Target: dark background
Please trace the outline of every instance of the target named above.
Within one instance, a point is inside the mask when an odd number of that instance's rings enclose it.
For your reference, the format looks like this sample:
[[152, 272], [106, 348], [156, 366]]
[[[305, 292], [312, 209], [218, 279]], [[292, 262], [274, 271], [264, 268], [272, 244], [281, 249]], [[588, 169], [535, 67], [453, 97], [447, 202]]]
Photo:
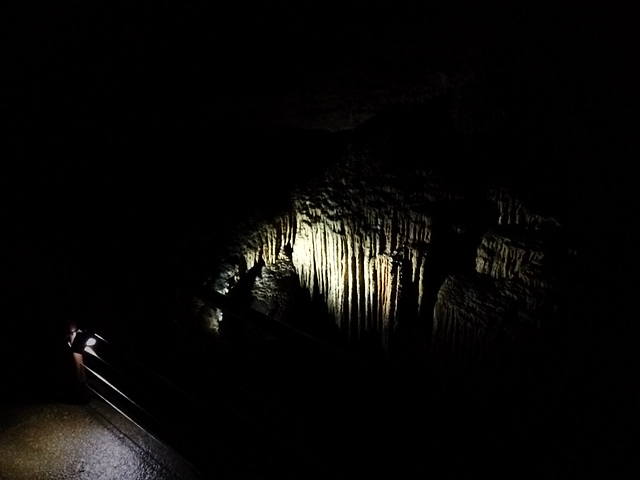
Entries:
[[[475, 74], [511, 112], [510, 123], [527, 159], [540, 142], [554, 147], [555, 156], [540, 161], [552, 172], [556, 161], [568, 180], [566, 192], [593, 282], [590, 317], [602, 319], [596, 328], [616, 357], [603, 367], [628, 398], [628, 382], [635, 382], [636, 296], [635, 161], [631, 141], [636, 130], [637, 83], [634, 74], [633, 14], [622, 4], [573, 2], [377, 2], [286, 2], [262, 4], [207, 2], [11, 2], [3, 4], [2, 87], [1, 265], [3, 360], [8, 376], [25, 379], [51, 347], [51, 336], [63, 336], [66, 319], [106, 316], [105, 311], [119, 308], [117, 299], [171, 269], [177, 251], [198, 224], [216, 224], [223, 231], [231, 220], [322, 168], [323, 157], [317, 153], [312, 161], [305, 152], [333, 148], [319, 135], [303, 136], [298, 130], [309, 122], [292, 118], [283, 128], [281, 121], [282, 99], [291, 93], [329, 85], [348, 99], [358, 85], [343, 83], [347, 72], [379, 78], [382, 101], [397, 77], [445, 73]], [[25, 348], [24, 336], [34, 336], [35, 347]], [[535, 162], [525, 166], [535, 172]]]
[[[301, 104], [292, 118], [283, 114], [290, 102], [303, 102], [305, 92], [329, 91], [347, 102], [356, 102], [359, 94], [384, 104], [404, 78], [426, 78], [437, 73], [474, 75], [487, 97], [509, 110], [508, 127], [500, 133], [516, 154], [506, 167], [565, 180], [560, 196], [579, 244], [586, 287], [580, 310], [586, 327], [575, 332], [579, 358], [561, 367], [570, 373], [575, 391], [560, 400], [551, 421], [558, 423], [541, 442], [578, 441], [591, 458], [577, 461], [622, 473], [621, 460], [633, 459], [638, 420], [638, 362], [636, 149], [637, 103], [635, 15], [623, 4], [577, 2], [355, 1], [265, 2], [261, 5], [200, 1], [2, 2], [2, 92], [0, 108], [1, 173], [0, 178], [0, 390], [3, 399], [56, 395], [64, 382], [67, 322], [111, 327], [113, 335], [131, 328], [137, 318], [160, 318], [173, 297], [169, 281], [178, 251], [203, 229], [223, 235], [230, 223], [320, 171], [341, 143], [329, 132], [300, 133], [314, 117], [324, 114], [331, 95], [318, 94], [311, 106]], [[569, 432], [569, 416], [585, 430]], [[335, 116], [335, 131], [345, 127]]]

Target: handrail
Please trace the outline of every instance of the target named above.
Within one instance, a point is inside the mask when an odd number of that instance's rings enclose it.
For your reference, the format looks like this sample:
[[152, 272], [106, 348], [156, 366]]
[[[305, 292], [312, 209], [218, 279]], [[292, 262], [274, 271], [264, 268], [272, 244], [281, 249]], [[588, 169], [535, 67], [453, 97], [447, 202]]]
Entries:
[[[222, 392], [216, 392], [211, 398], [207, 392], [199, 399], [140, 360], [102, 336], [94, 334], [100, 341], [86, 368], [104, 400], [127, 417], [121, 407], [143, 420], [189, 461], [209, 463], [206, 452], [196, 452], [203, 447], [193, 436], [190, 429], [202, 432], [196, 437], [212, 434], [220, 438], [211, 440], [224, 449], [231, 448], [229, 455], [221, 454], [238, 462], [240, 453], [247, 448], [246, 441], [255, 446], [252, 455], [265, 456], [258, 464], [276, 457], [287, 456], [281, 460], [290, 466], [292, 462], [311, 472], [307, 478], [335, 478], [329, 463], [320, 459], [311, 446], [298, 445], [296, 423], [308, 421], [305, 413], [284, 410], [274, 416], [270, 413], [265, 417], [263, 412], [274, 407], [273, 399], [263, 398], [232, 383], [223, 383]], [[347, 381], [350, 389], [361, 381], [368, 382], [373, 378], [379, 381], [379, 371], [370, 363], [287, 323], [268, 316], [212, 289], [205, 284], [182, 280], [178, 281], [174, 279], [173, 285], [236, 319], [252, 324], [275, 334], [296, 348], [301, 347], [305, 357], [311, 360], [310, 366], [329, 373], [331, 377], [320, 376], [320, 384], [328, 379], [331, 383], [337, 367], [339, 391], [346, 385], [339, 382]], [[323, 408], [320, 403], [331, 390], [318, 390], [321, 394], [313, 408]], [[282, 420], [294, 428], [281, 430]], [[105, 395], [118, 397], [116, 401], [104, 399]], [[241, 411], [234, 407], [239, 400], [243, 406]], [[165, 398], [166, 407], [157, 402]], [[216, 447], [205, 449], [210, 452], [216, 451]], [[205, 399], [214, 403], [204, 405]]]
[[[319, 464], [319, 461], [264, 425], [219, 399], [214, 400], [215, 404], [207, 405], [141, 362], [109, 342], [100, 335], [94, 334], [102, 343], [87, 351], [86, 362], [93, 365], [82, 364], [87, 374], [87, 388], [121, 414], [146, 431], [153, 437], [175, 449], [178, 454], [201, 469], [206, 470], [210, 460], [206, 454], [217, 450], [226, 461], [239, 462], [238, 455], [252, 442], [256, 445], [266, 445], [279, 451], [293, 453], [295, 458], [289, 455], [288, 461], [301, 462], [322, 478], [328, 467]], [[221, 435], [220, 431], [224, 432], [224, 442], [210, 443], [206, 440], [211, 435]], [[239, 437], [240, 432], [252, 432], [250, 437]], [[255, 450], [250, 455], [263, 455]], [[163, 394], [167, 405], [162, 405]], [[126, 371], [135, 364], [133, 371]], [[149, 393], [155, 393], [156, 397], [150, 397]]]
[[[156, 371], [138, 359], [121, 349], [118, 349], [114, 344], [107, 340], [102, 336], [97, 334], [93, 334], [99, 339], [114, 350], [117, 349], [120, 355], [124, 356], [129, 361], [134, 363], [159, 380], [179, 393], [192, 402], [204, 408], [206, 407], [201, 400], [197, 398], [172, 381], [161, 375]], [[232, 410], [236, 414], [240, 416], [245, 416], [231, 406], [224, 405], [228, 410]], [[243, 390], [243, 394], [255, 396], [248, 392]], [[102, 362], [106, 363], [105, 359], [98, 357]], [[240, 389], [240, 387], [235, 386], [236, 391]], [[115, 368], [111, 365], [112, 368]]]

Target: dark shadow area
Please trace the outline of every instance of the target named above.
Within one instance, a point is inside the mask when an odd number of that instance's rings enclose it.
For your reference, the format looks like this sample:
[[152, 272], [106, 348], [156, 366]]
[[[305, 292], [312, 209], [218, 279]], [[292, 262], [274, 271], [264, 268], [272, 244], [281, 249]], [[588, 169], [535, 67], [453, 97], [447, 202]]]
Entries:
[[[117, 2], [113, 5], [9, 6], [6, 70], [10, 85], [2, 99], [3, 173], [0, 177], [0, 402], [83, 401], [66, 338], [71, 320], [112, 340], [116, 346], [174, 381], [207, 405], [227, 403], [328, 469], [328, 478], [355, 479], [376, 474], [393, 478], [632, 478], [638, 470], [634, 451], [639, 425], [637, 257], [635, 142], [637, 90], [632, 69], [631, 17], [607, 7], [601, 12], [570, 2], [526, 8], [495, 1], [487, 9], [459, 1], [427, 6], [413, 2], [352, 2], [304, 7], [295, 4], [249, 8], [189, 2]], [[328, 358], [269, 325], [244, 320], [223, 326], [218, 338], [196, 321], [180, 323], [185, 294], [174, 282], [186, 273], [202, 281], [239, 222], [282, 210], [293, 187], [313, 183], [352, 144], [377, 129], [394, 140], [379, 147], [393, 168], [406, 173], [422, 165], [429, 153], [434, 164], [467, 185], [484, 178], [505, 178], [537, 210], [559, 212], [581, 259], [566, 295], [564, 323], [545, 328], [518, 371], [460, 379], [441, 378], [406, 355], [390, 368], [373, 340], [348, 352], [374, 361], [362, 368]], [[450, 272], [472, 265], [484, 218], [474, 218], [467, 239], [442, 237], [433, 246], [442, 253], [454, 242], [463, 255], [434, 257], [427, 309], [434, 309], [436, 288]], [[335, 347], [345, 348], [344, 334], [332, 326], [321, 299], [299, 290], [288, 314], [299, 321], [293, 325]], [[330, 131], [256, 124], [256, 118], [284, 117], [294, 125], [303, 115], [326, 115], [334, 103], [369, 116], [359, 129]], [[430, 324], [402, 329], [395, 352], [430, 334]], [[426, 87], [395, 95], [399, 80], [411, 75], [431, 79]], [[453, 208], [435, 213], [442, 218], [463, 214]], [[147, 401], [160, 410], [166, 400], [160, 395]], [[461, 88], [452, 80], [456, 75], [471, 79]], [[369, 77], [371, 71], [379, 72], [380, 86]], [[379, 103], [356, 102], [360, 94]], [[256, 476], [263, 458], [250, 467]], [[241, 445], [243, 431], [233, 432]]]

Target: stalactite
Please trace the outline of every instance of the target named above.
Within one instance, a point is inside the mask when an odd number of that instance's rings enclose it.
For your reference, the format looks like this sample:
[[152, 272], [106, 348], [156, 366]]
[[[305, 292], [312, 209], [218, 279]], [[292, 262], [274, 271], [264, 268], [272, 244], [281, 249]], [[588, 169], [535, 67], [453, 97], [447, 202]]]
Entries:
[[[314, 183], [291, 192], [291, 210], [257, 225], [246, 235], [238, 249], [243, 262], [240, 270], [245, 272], [260, 262], [271, 265], [286, 257], [290, 262], [301, 286], [313, 296], [319, 296], [339, 328], [355, 343], [363, 338], [377, 338], [384, 349], [388, 347], [399, 324], [436, 318], [433, 330], [440, 342], [447, 334], [446, 345], [488, 338], [487, 320], [474, 310], [461, 312], [459, 303], [466, 300], [459, 294], [447, 299], [447, 289], [441, 290], [435, 311], [426, 311], [426, 307], [433, 308], [438, 279], [446, 277], [446, 262], [437, 257], [454, 258], [469, 240], [478, 242], [475, 273], [502, 282], [493, 286], [500, 294], [487, 290], [489, 295], [514, 305], [515, 316], [524, 324], [539, 324], [540, 312], [549, 308], [545, 296], [554, 279], [545, 273], [546, 251], [532, 232], [559, 227], [557, 219], [536, 212], [517, 197], [512, 189], [488, 182], [470, 189], [447, 174], [424, 170], [400, 173], [379, 168], [371, 158], [372, 152], [366, 149], [359, 153], [353, 151]], [[483, 196], [497, 208], [496, 218], [486, 203], [476, 201]], [[527, 230], [521, 235], [506, 228]], [[496, 311], [486, 311], [487, 318], [492, 318]], [[478, 345], [469, 345], [467, 349], [485, 348]]]
[[429, 211], [431, 205], [460, 201], [461, 194], [449, 186], [443, 186], [441, 179], [423, 172], [415, 172], [410, 176], [413, 189], [406, 189], [408, 179], [392, 177], [375, 178], [370, 182], [355, 173], [354, 166], [348, 162], [329, 173], [327, 179], [314, 186], [292, 192], [290, 212], [263, 222], [246, 235], [238, 248], [244, 263], [241, 270], [247, 271], [260, 262], [270, 265], [282, 258], [285, 247], [301, 286], [313, 296], [319, 295], [338, 326], [355, 343], [365, 335], [368, 339], [377, 338], [385, 349], [401, 319], [400, 304], [414, 306], [403, 309], [408, 321], [415, 321], [423, 312], [429, 273], [428, 255], [433, 235], [433, 219]]
[[540, 230], [514, 227], [492, 229], [483, 235], [477, 250], [476, 265], [476, 271], [497, 278], [516, 280], [531, 289], [549, 290], [555, 288], [558, 281], [557, 274], [561, 269], [558, 264], [566, 260], [571, 254], [569, 247], [563, 248], [557, 239], [547, 240]]
[[[559, 219], [547, 211], [550, 204], [537, 202], [523, 182], [492, 178], [492, 173], [477, 170], [477, 179], [464, 174], [466, 167], [476, 162], [465, 149], [429, 148], [430, 142], [439, 146], [439, 139], [429, 137], [429, 129], [398, 133], [394, 118], [390, 127], [384, 119], [355, 134], [340, 160], [319, 177], [290, 192], [290, 211], [255, 223], [240, 236], [229, 267], [216, 284], [234, 281], [262, 261], [266, 267], [282, 261], [304, 290], [324, 304], [337, 325], [353, 342], [374, 340], [390, 352], [409, 344], [406, 338], [417, 332], [426, 337], [411, 345], [430, 343], [435, 356], [463, 363], [479, 358], [489, 359], [500, 342], [517, 341], [524, 328], [538, 328], [555, 308], [556, 271], [547, 267], [551, 257], [542, 240], [546, 231], [563, 228]], [[414, 133], [420, 137], [416, 145], [425, 145], [424, 151], [392, 150]], [[255, 291], [268, 299], [269, 293]]]
[[[380, 337], [385, 345], [396, 320], [400, 282], [405, 281], [418, 285], [416, 303], [420, 305], [424, 282], [422, 277], [425, 273], [424, 255], [416, 245], [426, 245], [430, 240], [431, 219], [425, 214], [408, 210], [399, 200], [403, 197], [398, 190], [387, 185], [381, 187], [382, 195], [396, 203], [381, 202], [380, 195], [365, 189], [347, 188], [348, 194], [324, 185], [319, 189], [302, 192], [292, 198], [292, 212], [263, 223], [246, 236], [238, 249], [244, 262], [242, 270], [247, 271], [261, 261], [268, 265], [277, 261], [283, 254], [284, 247], [288, 246], [292, 263], [301, 285], [313, 295], [321, 295], [329, 312], [335, 319], [337, 324], [356, 341], [365, 333]], [[397, 258], [411, 265], [411, 275], [403, 280]]]
[[536, 212], [527, 207], [520, 197], [509, 188], [502, 186], [495, 186], [489, 190], [488, 199], [496, 205], [498, 209], [498, 217], [497, 221], [498, 225], [538, 225], [551, 224], [556, 226], [560, 226], [560, 221], [553, 216], [543, 215]]
[[479, 367], [492, 367], [491, 362], [501, 353], [499, 349], [512, 346], [507, 342], [502, 342], [501, 338], [513, 338], [516, 334], [511, 330], [517, 327], [512, 321], [514, 308], [494, 279], [485, 275], [461, 274], [450, 276], [441, 286], [434, 309], [434, 318], [432, 338], [432, 359], [437, 366], [448, 374], [468, 373], [471, 369]]
[[418, 316], [422, 316], [422, 310], [425, 298], [427, 267], [426, 262], [427, 258], [425, 253], [419, 252], [415, 252], [413, 258], [415, 258], [413, 274], [413, 282], [417, 287], [417, 304]]
[[[434, 362], [444, 364], [447, 369], [456, 368], [469, 369], [473, 363], [481, 362], [481, 357], [502, 356], [515, 357], [529, 339], [535, 338], [540, 328], [553, 321], [558, 310], [557, 302], [563, 287], [561, 279], [562, 273], [568, 266], [568, 261], [572, 250], [563, 246], [559, 236], [546, 231], [525, 226], [508, 226], [491, 229], [482, 236], [477, 250], [476, 273], [449, 277], [440, 288], [434, 310], [434, 322], [432, 344]], [[502, 358], [502, 365], [509, 363]]]
[[286, 246], [291, 247], [295, 241], [295, 235], [296, 229], [295, 225], [296, 219], [292, 213], [287, 213], [278, 216], [270, 221], [263, 224], [247, 235], [244, 243], [240, 248], [244, 259], [246, 271], [261, 261], [271, 265], [277, 261]]
[[[429, 211], [455, 211], [465, 205], [473, 211], [474, 205], [465, 204], [465, 195], [441, 179], [424, 174], [416, 176], [415, 190], [407, 192], [392, 178], [368, 184], [351, 172], [338, 170], [327, 181], [292, 194], [291, 211], [264, 221], [247, 234], [239, 248], [244, 264], [240, 270], [245, 272], [262, 261], [268, 266], [287, 258], [301, 286], [313, 296], [319, 295], [338, 327], [355, 343], [362, 339], [377, 339], [383, 348], [388, 348], [398, 325], [405, 321], [414, 322], [433, 314], [432, 339], [433, 352], [455, 356], [460, 363], [481, 356], [488, 359], [498, 342], [517, 338], [521, 327], [540, 327], [541, 319], [554, 311], [553, 294], [554, 272], [546, 270], [549, 256], [542, 238], [549, 228], [559, 228], [551, 219], [533, 214], [505, 188], [487, 189], [487, 195], [497, 203], [500, 216], [495, 221], [478, 240], [474, 281], [459, 276], [440, 287], [433, 312], [425, 311], [426, 301], [436, 296], [434, 279], [444, 272], [431, 272], [434, 262], [428, 261], [447, 251], [448, 245], [433, 247], [434, 237], [452, 240], [469, 234], [464, 222], [468, 216], [439, 219], [437, 225]], [[507, 310], [511, 312], [508, 322], [503, 316]]]

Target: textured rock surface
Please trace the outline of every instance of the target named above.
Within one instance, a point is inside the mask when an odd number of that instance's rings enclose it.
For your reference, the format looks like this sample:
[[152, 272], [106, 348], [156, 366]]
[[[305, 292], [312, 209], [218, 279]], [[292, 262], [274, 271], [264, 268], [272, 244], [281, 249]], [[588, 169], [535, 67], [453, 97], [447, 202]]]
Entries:
[[434, 311], [433, 344], [434, 362], [445, 363], [453, 371], [460, 371], [485, 364], [490, 368], [515, 367], [519, 358], [532, 354], [531, 346], [535, 344], [541, 330], [558, 328], [567, 312], [560, 308], [566, 306], [566, 296], [570, 282], [575, 282], [576, 253], [556, 222], [537, 224], [538, 216], [528, 216], [534, 222], [492, 228], [483, 235], [478, 245], [474, 273], [450, 276], [440, 289]]
[[[213, 275], [215, 288], [239, 295], [254, 290], [253, 305], [279, 316], [288, 297], [271, 293], [271, 286], [286, 278], [301, 289], [298, 268], [304, 268], [306, 284], [322, 287], [354, 340], [370, 329], [394, 356], [404, 352], [448, 362], [457, 350], [455, 332], [466, 324], [479, 352], [497, 344], [508, 353], [511, 340], [485, 341], [482, 331], [499, 328], [518, 333], [522, 325], [542, 323], [548, 337], [567, 339], [546, 375], [548, 403], [532, 393], [519, 425], [525, 439], [533, 439], [525, 425], [539, 423], [539, 450], [505, 436], [502, 444], [487, 442], [488, 428], [477, 428], [478, 445], [462, 451], [459, 442], [470, 437], [454, 432], [447, 464], [475, 466], [475, 460], [489, 453], [540, 476], [516, 455], [525, 451], [561, 467], [545, 476], [566, 477], [577, 465], [574, 444], [590, 445], [578, 458], [596, 460], [601, 478], [611, 478], [617, 450], [638, 444], [616, 436], [637, 426], [638, 317], [636, 272], [638, 263], [635, 172], [637, 81], [633, 67], [635, 15], [626, 15], [625, 6], [582, 2], [446, 2], [349, 0], [345, 2], [264, 3], [176, 2], [14, 2], [3, 14], [9, 37], [1, 49], [10, 87], [2, 90], [5, 172], [2, 177], [3, 225], [0, 283], [6, 290], [2, 303], [8, 352], [22, 352], [13, 340], [27, 324], [36, 330], [73, 315], [121, 337], [137, 351], [143, 343], [160, 365], [176, 358], [171, 281], [166, 279], [176, 256], [191, 256], [176, 268], [198, 278]], [[291, 187], [295, 178], [320, 176], [319, 142], [278, 155], [298, 140], [288, 128], [320, 128], [344, 134], [363, 161], [353, 170], [368, 186], [349, 180], [354, 195], [378, 190], [390, 206], [372, 205], [345, 192], [325, 194], [336, 206], [317, 199], [324, 186], [298, 189], [313, 201], [313, 212], [303, 204], [300, 211], [308, 235], [355, 259], [351, 268], [332, 259], [332, 274], [314, 259], [329, 257], [295, 241], [285, 256], [286, 268], [265, 262], [261, 271], [247, 267], [261, 255], [273, 259], [280, 216], [267, 214], [236, 238], [228, 226]], [[554, 329], [564, 314], [542, 315], [555, 305], [556, 274], [537, 263], [540, 246], [495, 227], [512, 226], [576, 228], [577, 256], [586, 290], [573, 289], [572, 298], [580, 307], [570, 328]], [[382, 191], [389, 178], [372, 174], [374, 153], [405, 172], [425, 170], [461, 186], [464, 200], [415, 211], [411, 202]], [[351, 253], [364, 251], [363, 242], [380, 239], [387, 225], [397, 229], [400, 211], [409, 219], [430, 217], [428, 247], [403, 246], [397, 253], [372, 250], [369, 263]], [[397, 130], [374, 127], [388, 110], [443, 98], [446, 114], [430, 124], [398, 114], [390, 122]], [[219, 315], [200, 302], [189, 320], [220, 331]], [[507, 323], [474, 302], [482, 296], [506, 307], [521, 323]], [[372, 275], [374, 266], [388, 289], [363, 285], [353, 272]], [[215, 257], [225, 249], [211, 236], [235, 238], [232, 254], [221, 263]], [[196, 339], [207, 347], [201, 327], [185, 343], [190, 354]], [[435, 310], [438, 332], [451, 332], [440, 341], [430, 335]], [[292, 201], [281, 213], [298, 222]], [[278, 149], [265, 146], [276, 133], [283, 139]], [[434, 407], [432, 417], [458, 418], [463, 408], [448, 417]], [[62, 268], [51, 268], [53, 258], [63, 251]], [[7, 355], [5, 371], [14, 369], [15, 355]], [[34, 366], [50, 355], [33, 351]], [[424, 449], [417, 448], [416, 463], [425, 464]], [[372, 296], [353, 302], [360, 288]], [[39, 344], [51, 344], [58, 336], [53, 332]], [[390, 455], [372, 455], [372, 465]], [[413, 189], [411, 173], [401, 178]], [[341, 224], [335, 212], [349, 212]], [[537, 188], [519, 188], [522, 181]], [[482, 237], [493, 229], [500, 235]]]
[[280, 288], [298, 286], [325, 305], [328, 314], [352, 344], [366, 343], [392, 354], [413, 357], [419, 363], [427, 358], [443, 366], [450, 362], [471, 365], [477, 358], [511, 356], [523, 342], [534, 342], [537, 330], [552, 319], [562, 292], [563, 276], [570, 267], [571, 248], [562, 226], [562, 205], [555, 215], [536, 201], [537, 181], [514, 183], [498, 162], [488, 169], [474, 168], [474, 156], [479, 155], [455, 126], [446, 127], [452, 114], [449, 101], [392, 110], [352, 133], [339, 161], [328, 167], [324, 174], [291, 190], [289, 206], [272, 215], [255, 219], [239, 229], [226, 258], [221, 262], [210, 283], [221, 293], [244, 289], [261, 312], [282, 316], [292, 298]]

